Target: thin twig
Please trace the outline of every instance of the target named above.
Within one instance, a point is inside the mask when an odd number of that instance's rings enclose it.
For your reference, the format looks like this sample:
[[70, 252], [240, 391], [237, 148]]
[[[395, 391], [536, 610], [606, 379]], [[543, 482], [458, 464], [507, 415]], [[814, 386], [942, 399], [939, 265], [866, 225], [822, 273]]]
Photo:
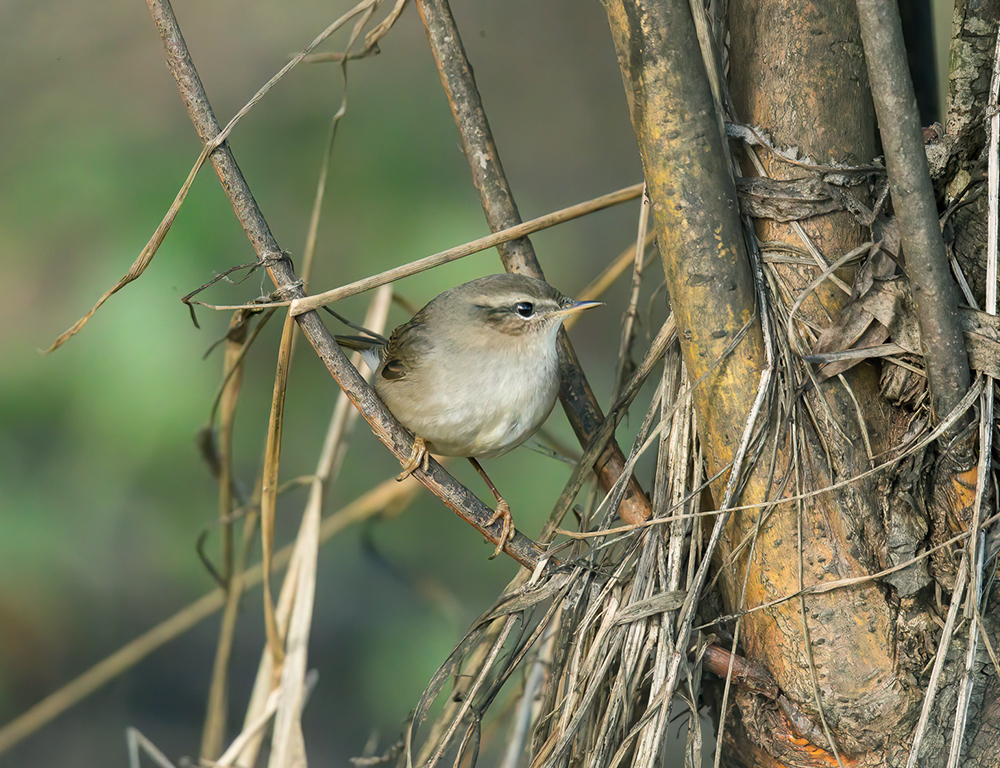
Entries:
[[[386, 284], [523, 237], [527, 235], [636, 198], [642, 194], [643, 184], [639, 183], [504, 229], [484, 237], [408, 263], [377, 274], [322, 293], [305, 296], [286, 302], [269, 302], [261, 306], [290, 306], [290, 314], [296, 316], [382, 285]], [[243, 305], [204, 305], [214, 309], [229, 309], [238, 308]]]
[[[278, 711], [271, 751], [271, 766], [283, 768], [287, 759], [303, 751], [300, 722], [305, 693], [306, 651], [312, 611], [317, 543], [315, 533], [325, 490], [334, 477], [345, 451], [344, 439], [357, 415], [342, 392], [335, 407], [316, 469], [310, 480], [310, 491], [275, 614], [275, 621], [281, 636], [287, 638], [283, 649], [288, 655], [279, 667], [268, 647], [263, 651], [244, 721], [246, 726], [259, 717], [275, 684], [276, 676], [280, 675]], [[388, 288], [376, 293], [365, 319], [373, 328], [382, 329], [388, 314], [391, 292]], [[258, 734], [246, 742], [240, 753], [240, 762], [244, 765], [254, 765], [264, 736]]]
[[641, 201], [632, 277], [632, 281], [628, 304], [624, 314], [618, 355], [612, 389], [609, 401], [613, 403], [617, 400], [624, 382], [623, 378], [630, 355], [638, 312], [637, 308], [642, 282], [644, 266], [645, 243], [647, 236], [649, 213], [649, 204], [648, 199], [644, 194]]
[[175, 768], [174, 764], [146, 737], [137, 729], [129, 726], [126, 730], [126, 741], [130, 768], [141, 768], [141, 756], [140, 751], [145, 754], [161, 768]]
[[286, 316], [279, 347], [267, 436], [261, 485], [261, 511], [262, 563], [265, 573], [263, 585], [264, 620], [268, 643], [276, 667], [280, 667], [283, 657], [284, 639], [279, 632], [276, 623], [270, 585], [269, 572], [274, 543], [274, 530], [278, 483], [278, 474], [285, 398], [292, 347], [292, 336], [295, 322]]
[[[301, 547], [300, 566], [296, 575], [294, 605], [290, 618], [285, 648], [287, 654], [281, 669], [280, 694], [273, 732], [269, 765], [279, 768], [290, 765], [293, 754], [301, 749], [301, 719], [306, 689], [307, 653], [313, 608], [321, 513], [326, 491], [333, 480], [346, 450], [346, 437], [358, 414], [342, 392], [337, 401], [312, 481], [296, 545]], [[391, 301], [392, 290], [385, 286], [375, 294], [365, 318], [364, 325], [379, 333], [385, 328]], [[360, 364], [360, 354], [355, 352], [353, 364]]]
[[[947, 768], [958, 768], [962, 748], [966, 735], [966, 726], [970, 701], [975, 681], [975, 663], [978, 648], [980, 613], [975, 611], [969, 626], [965, 663], [958, 684], [958, 694]], [[978, 606], [983, 596], [972, 591], [976, 581], [970, 577], [969, 582], [970, 587], [968, 601]], [[971, 571], [974, 573], [982, 570], [983, 549], [979, 548], [980, 561], [972, 564]], [[973, 529], [971, 539], [979, 538], [982, 534]], [[961, 603], [961, 597], [956, 600]]]
[[[269, 766], [279, 768], [304, 763], [305, 751], [300, 718], [304, 704], [308, 643], [312, 620], [319, 542], [318, 537], [323, 497], [334, 459], [353, 410], [349, 411], [347, 398], [341, 393], [304, 511], [296, 546], [299, 553], [297, 570], [288, 572], [287, 580], [294, 580], [294, 602], [289, 616], [286, 636], [281, 638], [281, 648], [275, 648], [276, 627], [270, 601], [269, 578], [264, 580], [265, 620], [273, 667], [280, 670], [279, 697], [273, 730]], [[273, 501], [276, 496], [277, 475], [278, 457], [287, 376], [293, 341], [291, 333], [296, 323], [290, 314], [285, 320], [269, 430], [262, 488], [262, 521], [270, 521], [270, 535], [273, 536]], [[307, 236], [302, 271], [302, 281], [308, 280], [314, 254], [330, 156], [340, 119], [347, 112], [346, 59], [340, 67], [344, 83], [340, 106], [333, 118], [323, 160]], [[370, 4], [359, 16], [346, 47], [350, 51], [376, 7]], [[380, 322], [375, 332], [382, 331], [392, 291], [382, 291], [376, 298]], [[263, 554], [267, 555], [272, 544], [262, 524]], [[287, 341], [287, 356], [282, 355]], [[265, 573], [269, 564], [265, 558]]]
[[248, 744], [259, 737], [261, 732], [277, 709], [278, 691], [274, 691], [268, 698], [262, 712], [251, 722], [247, 724], [219, 759], [213, 764], [213, 768], [226, 768], [234, 763]]
[[[247, 325], [241, 313], [236, 313], [230, 323], [230, 329], [226, 337], [223, 370], [223, 384], [219, 398], [219, 491], [218, 508], [223, 534], [223, 555], [222, 576], [227, 592], [227, 601], [220, 627], [210, 684], [200, 754], [205, 759], [215, 759], [221, 752], [228, 712], [228, 672], [241, 593], [239, 576], [244, 568], [257, 518], [254, 514], [244, 519], [244, 535], [240, 548], [234, 553], [232, 512], [234, 508], [233, 437], [236, 407], [239, 400], [247, 341]], [[211, 431], [211, 422], [206, 431]]]
[[[518, 620], [517, 615], [512, 615], [503, 620], [503, 626], [495, 640], [484, 662], [483, 666], [466, 695], [461, 702], [436, 750], [425, 764], [426, 768], [433, 768], [446, 750], [456, 730], [459, 726], [464, 716], [469, 710], [476, 694], [484, 684], [493, 663], [499, 655], [509, 634]], [[412, 768], [412, 750], [407, 748], [407, 762], [408, 768]], [[410, 747], [413, 730], [412, 726], [407, 732], [407, 743]]]

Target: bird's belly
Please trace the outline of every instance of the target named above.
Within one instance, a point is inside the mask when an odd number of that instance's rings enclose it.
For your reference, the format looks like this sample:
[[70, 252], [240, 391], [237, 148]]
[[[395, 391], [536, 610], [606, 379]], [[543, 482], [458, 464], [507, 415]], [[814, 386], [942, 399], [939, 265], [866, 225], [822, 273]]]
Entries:
[[436, 454], [450, 456], [467, 456], [491, 458], [507, 452], [523, 442], [536, 428], [530, 422], [526, 424], [519, 418], [510, 414], [473, 414], [471, 418], [462, 419], [449, 425], [438, 420], [426, 426], [421, 433], [419, 428], [414, 433], [424, 435], [430, 451]]
[[427, 442], [430, 452], [440, 455], [490, 458], [504, 454], [522, 443], [535, 432], [551, 411], [557, 394], [558, 378], [554, 373], [528, 381], [522, 371], [512, 371], [510, 367], [466, 376], [453, 376], [438, 386], [424, 388], [423, 397], [417, 398], [397, 388], [403, 381], [386, 383], [377, 389], [389, 408], [402, 424]]

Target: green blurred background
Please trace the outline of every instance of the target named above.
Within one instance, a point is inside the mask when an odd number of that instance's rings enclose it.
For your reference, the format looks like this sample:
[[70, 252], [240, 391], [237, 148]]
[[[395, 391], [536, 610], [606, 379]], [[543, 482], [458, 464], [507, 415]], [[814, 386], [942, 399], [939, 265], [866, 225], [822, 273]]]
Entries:
[[[144, 3], [113, 0], [95, 4], [9, 1], [0, 4], [0, 105], [0, 250], [8, 279], [0, 335], [0, 723], [8, 720], [215, 585], [194, 554], [197, 536], [215, 517], [215, 487], [193, 443], [219, 382], [220, 355], [202, 356], [225, 329], [228, 314], [201, 310], [199, 331], [178, 299], [224, 269], [255, 258], [211, 169], [203, 172], [146, 275], [111, 299], [78, 336], [53, 355], [40, 353], [127, 270], [170, 204], [199, 150]], [[390, 744], [433, 671], [516, 570], [509, 560], [487, 561], [490, 546], [426, 492], [400, 517], [349, 530], [322, 548], [310, 664], [320, 675], [304, 721], [311, 760], [328, 762], [359, 754], [373, 731]], [[330, 288], [488, 233], [416, 11], [411, 6], [381, 45], [381, 55], [351, 64], [348, 112], [337, 139], [311, 290]], [[519, 2], [456, 4], [456, 14], [523, 217], [530, 218], [640, 181], [640, 167], [602, 5], [571, 1]], [[196, 754], [219, 619], [213, 616], [0, 758], [3, 766], [125, 765], [124, 727], [136, 726], [172, 759]], [[300, 256], [329, 121], [342, 95], [338, 70], [327, 64], [297, 68], [236, 128], [231, 145], [280, 244]], [[217, 114], [224, 122], [276, 71], [349, 4], [186, 1], [174, 7]], [[572, 296], [635, 236], [636, 202], [536, 235], [534, 241], [550, 282]], [[312, 471], [337, 389], [307, 345], [300, 345], [292, 374], [284, 442], [283, 480]], [[535, 534], [569, 474], [568, 466], [523, 448], [486, 466], [512, 505], [519, 528]], [[249, 488], [259, 471], [280, 322], [273, 322], [251, 354], [239, 413], [237, 463], [240, 479]], [[626, 279], [608, 296], [609, 307], [584, 317], [572, 335], [604, 406], [610, 390]], [[361, 423], [326, 509], [330, 512], [396, 472], [399, 465]], [[262, 644], [260, 591], [246, 598], [233, 665], [233, 729], [239, 722]], [[449, 286], [502, 269], [493, 251], [400, 282], [398, 290], [418, 306]], [[207, 300], [244, 301], [269, 288], [257, 274], [241, 285], [213, 288]], [[281, 503], [279, 539], [292, 537], [305, 495], [292, 491]], [[337, 308], [360, 320], [368, 298], [361, 295]], [[471, 467], [455, 465], [458, 477], [485, 496]], [[569, 441], [566, 419], [557, 407], [549, 426]], [[339, 50], [346, 38], [340, 33], [322, 50]], [[395, 307], [391, 324], [407, 318]]]

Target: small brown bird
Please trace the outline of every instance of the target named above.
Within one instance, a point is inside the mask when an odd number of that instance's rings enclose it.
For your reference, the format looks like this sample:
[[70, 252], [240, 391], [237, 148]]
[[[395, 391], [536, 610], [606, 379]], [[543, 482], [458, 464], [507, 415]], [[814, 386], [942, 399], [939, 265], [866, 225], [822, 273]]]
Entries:
[[337, 337], [341, 345], [361, 351], [368, 365], [375, 371], [374, 388], [394, 416], [415, 435], [413, 450], [398, 479], [403, 479], [420, 466], [427, 467], [428, 453], [469, 458], [496, 498], [497, 509], [489, 524], [503, 518], [503, 530], [493, 557], [498, 554], [514, 531], [509, 507], [476, 459], [498, 457], [521, 444], [541, 426], [554, 406], [559, 387], [556, 338], [566, 315], [601, 305], [592, 301], [576, 301], [566, 298], [545, 281], [523, 275], [501, 274], [480, 278], [443, 292], [415, 314], [410, 321], [396, 328], [389, 337]]

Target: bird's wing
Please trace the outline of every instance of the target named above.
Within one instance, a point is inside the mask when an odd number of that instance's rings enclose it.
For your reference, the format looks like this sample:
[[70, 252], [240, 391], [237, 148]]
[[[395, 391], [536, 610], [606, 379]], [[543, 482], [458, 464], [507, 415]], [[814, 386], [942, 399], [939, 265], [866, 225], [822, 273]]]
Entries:
[[366, 363], [372, 371], [376, 371], [381, 361], [385, 359], [388, 341], [382, 337], [352, 336], [336, 335], [335, 339], [340, 346], [352, 350], [359, 351]]
[[383, 350], [381, 376], [388, 380], [396, 380], [404, 378], [409, 370], [409, 366], [406, 361], [408, 357], [407, 351], [412, 342], [412, 321], [395, 328]]
[[392, 333], [385, 346], [381, 375], [385, 380], [399, 380], [404, 378], [417, 366], [421, 365], [421, 361], [426, 359], [431, 349], [426, 328], [428, 307], [425, 307], [409, 321], [397, 327]]

